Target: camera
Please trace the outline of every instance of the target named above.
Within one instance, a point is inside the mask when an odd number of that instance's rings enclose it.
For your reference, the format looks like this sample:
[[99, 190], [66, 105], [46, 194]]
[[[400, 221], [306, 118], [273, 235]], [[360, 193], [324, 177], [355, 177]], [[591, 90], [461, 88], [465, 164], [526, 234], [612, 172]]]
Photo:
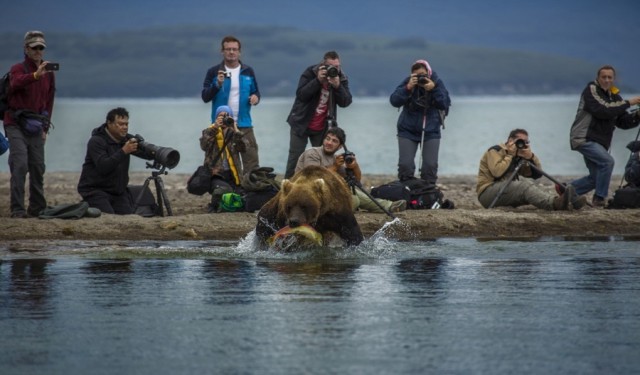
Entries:
[[171, 169], [177, 166], [180, 159], [180, 155], [178, 151], [172, 148], [159, 146], [146, 142], [143, 137], [138, 134], [132, 137], [137, 140], [138, 146], [138, 151], [143, 154], [147, 158], [152, 159], [159, 164], [168, 168]]
[[515, 142], [516, 148], [519, 149], [524, 149], [528, 146], [527, 145], [525, 141], [521, 139], [517, 139]]
[[233, 118], [227, 115], [226, 114], [223, 118], [222, 122], [224, 126], [231, 127], [233, 127], [235, 122]]
[[349, 151], [345, 151], [342, 155], [344, 156], [344, 160], [346, 165], [353, 163], [355, 160], [355, 154]]
[[429, 82], [429, 78], [428, 75], [424, 74], [421, 74], [417, 76], [418, 80], [418, 84], [423, 85], [427, 84]]
[[336, 66], [330, 65], [326, 65], [321, 68], [327, 70], [327, 76], [331, 78], [337, 77], [339, 74], [339, 70]]
[[231, 78], [231, 72], [229, 71], [225, 71], [223, 72], [225, 77], [227, 78]]

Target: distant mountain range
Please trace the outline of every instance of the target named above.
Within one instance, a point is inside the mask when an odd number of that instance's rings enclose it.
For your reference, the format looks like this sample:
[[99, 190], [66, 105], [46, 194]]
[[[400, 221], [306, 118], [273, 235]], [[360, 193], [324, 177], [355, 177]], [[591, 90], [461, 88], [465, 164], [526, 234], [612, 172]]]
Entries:
[[[60, 89], [70, 95], [98, 95], [97, 82], [103, 95], [110, 95], [109, 82], [118, 83], [120, 92], [145, 85], [147, 94], [168, 88], [176, 95], [196, 95], [207, 67], [219, 60], [219, 40], [226, 34], [235, 34], [244, 41], [243, 59], [255, 67], [264, 90], [272, 94], [290, 94], [303, 67], [317, 61], [325, 50], [336, 49], [343, 55], [349, 73], [363, 92], [370, 95], [390, 91], [389, 84], [397, 82], [412, 60], [425, 58], [436, 63], [436, 70], [460, 93], [539, 93], [574, 90], [592, 79], [598, 66], [609, 62], [618, 67], [620, 85], [640, 92], [640, 49], [637, 42], [640, 31], [640, 4], [631, 0], [612, 0], [605, 3], [589, 0], [518, 2], [487, 0], [480, 2], [470, 0], [433, 2], [404, 0], [395, 1], [337, 0], [288, 2], [283, 0], [228, 2], [198, 0], [168, 1], [117, 0], [97, 3], [78, 0], [45, 1], [33, 0], [29, 2], [10, 2], [3, 5], [3, 21], [0, 25], [0, 65], [3, 69], [20, 57], [20, 40], [25, 30], [42, 29], [51, 41], [48, 56], [63, 60], [60, 76], [74, 84]], [[158, 85], [159, 78], [177, 81], [172, 85]], [[34, 9], [42, 16], [30, 17]], [[374, 83], [376, 74], [380, 76], [380, 84]], [[181, 80], [190, 82], [181, 88]]]

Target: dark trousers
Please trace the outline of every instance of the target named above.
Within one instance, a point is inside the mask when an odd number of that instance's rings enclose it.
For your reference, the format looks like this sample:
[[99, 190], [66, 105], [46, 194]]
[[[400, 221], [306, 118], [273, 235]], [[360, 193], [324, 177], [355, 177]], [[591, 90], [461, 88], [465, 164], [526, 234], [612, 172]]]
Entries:
[[[42, 134], [31, 136], [26, 136], [17, 125], [5, 126], [5, 132], [10, 143], [8, 162], [11, 174], [10, 183], [11, 199], [10, 208], [12, 214], [20, 214], [27, 213], [32, 216], [38, 216], [39, 212], [47, 207], [47, 203], [44, 194], [44, 179], [45, 167], [44, 140]], [[29, 176], [29, 201], [28, 210], [25, 210], [25, 186], [27, 173]]]
[[79, 192], [82, 197], [89, 205], [91, 207], [99, 209], [103, 213], [123, 215], [133, 214], [133, 202], [128, 188], [124, 193], [118, 195], [99, 190], [95, 190], [88, 192]]
[[[420, 166], [420, 178], [432, 184], [436, 184], [438, 176], [438, 159], [440, 139], [432, 139], [430, 140], [425, 140], [421, 152], [422, 165]], [[415, 156], [420, 146], [420, 142], [416, 142], [406, 138], [398, 137], [399, 156], [398, 167], [398, 178], [401, 180], [414, 177], [416, 167], [415, 162]]]
[[290, 178], [294, 175], [297, 162], [301, 154], [305, 151], [308, 141], [310, 141], [312, 147], [317, 147], [322, 145], [324, 138], [324, 131], [311, 133], [307, 131], [303, 136], [296, 135], [292, 127], [290, 133], [290, 142], [288, 159], [284, 178]]

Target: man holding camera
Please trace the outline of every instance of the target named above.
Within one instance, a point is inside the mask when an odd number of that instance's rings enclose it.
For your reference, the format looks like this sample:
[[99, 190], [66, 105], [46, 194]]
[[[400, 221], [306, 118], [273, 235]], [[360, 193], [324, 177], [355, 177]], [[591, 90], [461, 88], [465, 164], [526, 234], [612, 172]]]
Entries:
[[[6, 135], [10, 144], [9, 166], [11, 173], [10, 183], [11, 199], [11, 218], [25, 218], [31, 216], [37, 217], [41, 211], [48, 206], [44, 194], [45, 153], [44, 147], [49, 129], [54, 101], [55, 89], [55, 76], [53, 72], [54, 66], [44, 59], [44, 52], [46, 44], [42, 31], [28, 31], [24, 38], [24, 60], [12, 66], [10, 70], [10, 94], [8, 100], [8, 108], [4, 114], [3, 121]], [[25, 185], [27, 172], [29, 176], [29, 209], [25, 211]]]
[[[308, 166], [315, 165], [327, 168], [337, 173], [347, 180], [352, 179], [359, 184], [361, 177], [361, 171], [354, 154], [346, 152], [341, 155], [336, 155], [337, 151], [345, 145], [346, 137], [344, 130], [336, 126], [328, 129], [322, 144], [322, 146], [310, 148], [301, 154], [296, 165], [295, 172], [297, 172]], [[358, 188], [353, 188], [352, 200], [353, 210], [360, 209], [371, 212], [382, 213], [386, 212], [374, 202], [371, 197], [364, 193]], [[397, 212], [406, 210], [406, 201], [402, 200], [392, 202], [384, 199], [377, 199], [377, 202], [385, 209], [391, 212]]]
[[139, 149], [138, 140], [132, 135], [128, 133], [129, 121], [129, 112], [124, 108], [119, 107], [109, 111], [106, 117], [106, 122], [93, 130], [87, 145], [87, 151], [77, 189], [82, 198], [92, 207], [97, 208], [104, 213], [124, 215], [133, 213], [133, 201], [128, 190], [130, 154], [150, 161], [153, 157]]
[[258, 145], [254, 134], [251, 113], [251, 107], [257, 105], [260, 100], [260, 94], [256, 77], [253, 68], [240, 61], [241, 49], [241, 42], [233, 36], [225, 36], [221, 43], [221, 53], [223, 57], [223, 61], [209, 69], [206, 74], [201, 95], [202, 99], [205, 103], [212, 102], [211, 120], [212, 124], [216, 122], [216, 109], [222, 105], [227, 105], [232, 109], [238, 130], [242, 132], [247, 146], [241, 154], [243, 169], [247, 174], [259, 166]]
[[296, 97], [287, 121], [290, 126], [290, 141], [287, 165], [284, 177], [289, 178], [294, 174], [299, 157], [305, 150], [308, 140], [314, 148], [321, 146], [325, 137], [325, 131], [333, 126], [337, 126], [336, 119], [337, 106], [344, 108], [350, 105], [352, 100], [347, 76], [342, 72], [340, 59], [338, 53], [333, 50], [325, 53], [321, 63], [307, 67], [300, 77], [296, 93]]
[[233, 117], [233, 111], [229, 106], [223, 105], [217, 108], [215, 112], [215, 120], [213, 124], [202, 131], [202, 135], [199, 141], [201, 149], [205, 152], [205, 158], [204, 165], [210, 169], [212, 177], [211, 189], [212, 199], [208, 209], [210, 213], [219, 211], [221, 198], [223, 194], [237, 191], [242, 183], [243, 167], [240, 161], [240, 153], [245, 151], [247, 147], [243, 132], [238, 127]]
[[[530, 147], [528, 132], [523, 129], [514, 129], [510, 133], [506, 143], [494, 146], [485, 152], [480, 162], [477, 183], [477, 193], [479, 202], [486, 208], [490, 208], [498, 206], [507, 206], [516, 207], [530, 204], [545, 210], [562, 210], [581, 209], [586, 203], [586, 197], [577, 195], [573, 186], [568, 185], [563, 193], [559, 196], [547, 193], [532, 181], [541, 177], [541, 163]], [[517, 168], [517, 175], [513, 174]]]
[[581, 153], [590, 174], [570, 183], [575, 189], [578, 194], [585, 194], [595, 189], [592, 201], [593, 207], [604, 207], [614, 166], [614, 160], [609, 151], [615, 128], [630, 129], [640, 124], [640, 110], [633, 114], [627, 112], [630, 106], [640, 104], [640, 96], [625, 100], [619, 95], [619, 91], [614, 85], [616, 71], [611, 65], [605, 65], [598, 70], [596, 80], [589, 83], [582, 93], [576, 116], [570, 132], [570, 141], [571, 149]]

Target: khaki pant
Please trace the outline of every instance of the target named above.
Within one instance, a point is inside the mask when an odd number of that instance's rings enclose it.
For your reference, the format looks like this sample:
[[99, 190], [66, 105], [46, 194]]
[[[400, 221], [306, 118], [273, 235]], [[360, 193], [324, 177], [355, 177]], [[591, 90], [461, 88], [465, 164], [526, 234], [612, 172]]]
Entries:
[[[355, 194], [352, 194], [352, 207], [355, 212], [358, 209], [374, 213], [385, 213], [385, 211], [379, 207], [373, 200], [360, 190], [356, 186], [355, 190]], [[390, 210], [390, 207], [393, 202], [388, 200], [375, 198], [376, 200], [382, 207], [388, 211]]]
[[508, 184], [493, 207], [506, 206], [516, 207], [530, 204], [542, 209], [549, 210], [553, 210], [553, 203], [555, 196], [544, 191], [529, 178], [522, 178], [519, 180], [514, 180], [510, 182], [504, 181], [497, 182], [485, 189], [477, 198], [484, 208], [488, 208], [504, 185]]

